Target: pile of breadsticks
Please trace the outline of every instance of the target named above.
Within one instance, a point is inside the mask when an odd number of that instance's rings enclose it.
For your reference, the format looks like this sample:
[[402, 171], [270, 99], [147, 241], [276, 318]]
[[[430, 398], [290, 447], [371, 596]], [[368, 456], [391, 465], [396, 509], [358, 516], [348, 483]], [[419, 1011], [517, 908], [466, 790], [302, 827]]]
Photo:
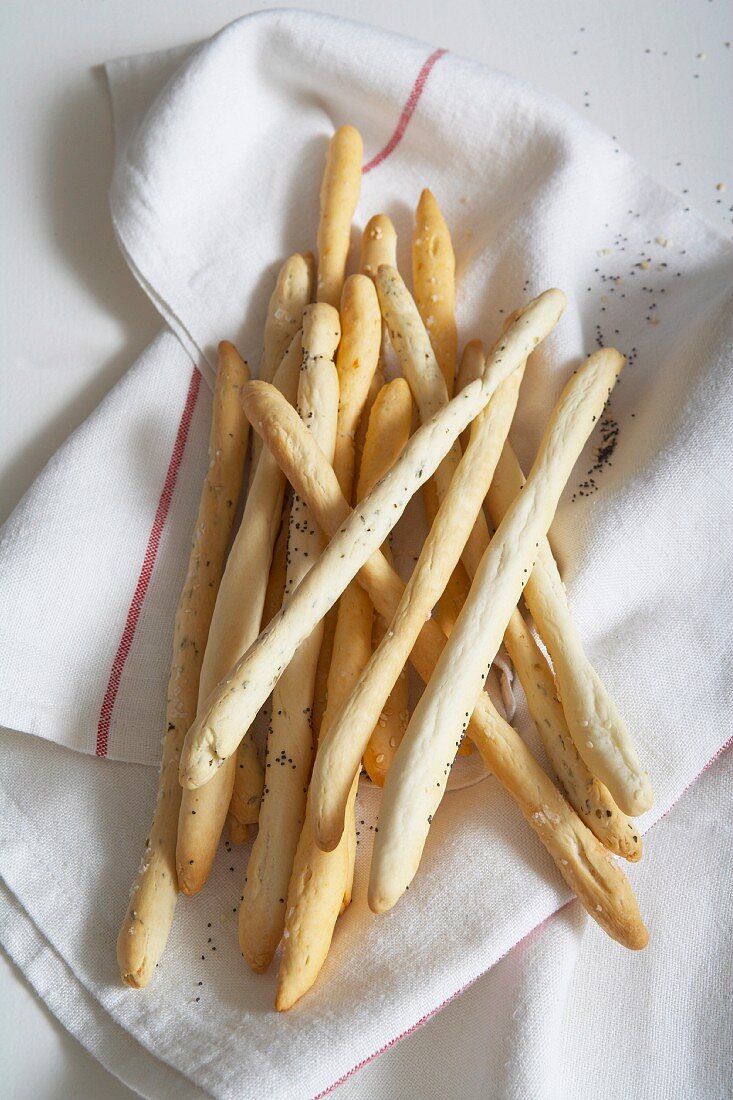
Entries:
[[[336, 921], [350, 901], [356, 849], [355, 801], [362, 768], [383, 793], [370, 870], [368, 901], [375, 914], [391, 909], [412, 881], [464, 734], [514, 801], [588, 912], [617, 942], [637, 950], [648, 938], [630, 884], [612, 855], [638, 860], [642, 842], [632, 816], [649, 809], [652, 795], [622, 719], [583, 650], [547, 536], [559, 497], [621, 371], [623, 356], [602, 348], [572, 373], [548, 421], [533, 465], [526, 478], [507, 440], [528, 356], [556, 325], [566, 305], [562, 291], [550, 289], [513, 314], [488, 354], [472, 340], [456, 370], [455, 259], [447, 226], [432, 193], [424, 190], [417, 209], [412, 247], [412, 296], [397, 269], [395, 229], [385, 215], [374, 216], [363, 231], [360, 272], [345, 278], [352, 222], [361, 186], [362, 141], [357, 131], [346, 125], [330, 141], [321, 191], [317, 256], [296, 254], [284, 263], [269, 304], [259, 378], [253, 382], [233, 345], [221, 343], [207, 470], [184, 588], [176, 616], [163, 757], [155, 816], [116, 949], [124, 982], [145, 987], [165, 947], [179, 890], [194, 895], [209, 875], [227, 817], [232, 841], [241, 842], [256, 825], [239, 914], [240, 950], [253, 971], [264, 971], [281, 946], [276, 1007], [287, 1010], [313, 985], [326, 958]], [[487, 673], [504, 643], [557, 779], [551, 780], [484, 691]], [[393, 569], [388, 536], [417, 491], [423, 495], [429, 530], [407, 585]], [[227, 555], [244, 468], [249, 423], [256, 431], [243, 517]], [[271, 696], [271, 717], [264, 764], [252, 734], [253, 721]], [[426, 687], [410, 717], [405, 672], [410, 661]], [[388, 345], [404, 376], [384, 381]], [[412, 435], [413, 401], [420, 424]]]

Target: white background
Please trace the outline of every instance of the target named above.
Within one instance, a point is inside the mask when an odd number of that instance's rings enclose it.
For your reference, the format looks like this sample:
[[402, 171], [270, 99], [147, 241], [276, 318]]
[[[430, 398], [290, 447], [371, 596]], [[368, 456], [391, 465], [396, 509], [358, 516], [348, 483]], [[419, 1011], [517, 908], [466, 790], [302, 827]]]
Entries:
[[[245, 12], [275, 5], [221, 0], [5, 0], [0, 9], [0, 56], [2, 76], [2, 322], [0, 326], [0, 520], [4, 519], [64, 438], [84, 419], [159, 329], [159, 318], [125, 267], [113, 239], [105, 197], [113, 160], [107, 91], [98, 65], [110, 57], [146, 52], [199, 40]], [[733, 4], [728, 0], [565, 0], [559, 5], [536, 0], [384, 0], [331, 2], [298, 5], [364, 20], [417, 37], [523, 77], [560, 96], [612, 135], [659, 179], [680, 194], [728, 236], [733, 236], [733, 148], [729, 110], [733, 99]], [[125, 1097], [133, 1095], [102, 1069], [51, 1018], [3, 957], [0, 975], [2, 1093], [7, 1098]]]

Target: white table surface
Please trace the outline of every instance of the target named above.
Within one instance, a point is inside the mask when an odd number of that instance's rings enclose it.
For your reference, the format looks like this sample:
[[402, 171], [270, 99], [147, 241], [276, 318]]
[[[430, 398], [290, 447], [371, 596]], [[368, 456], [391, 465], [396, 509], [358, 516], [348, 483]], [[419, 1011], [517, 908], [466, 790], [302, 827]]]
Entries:
[[[161, 322], [116, 251], [105, 196], [113, 161], [107, 90], [98, 67], [105, 59], [201, 40], [244, 12], [277, 5], [214, 0], [6, 0], [0, 10], [3, 135], [3, 306], [0, 330], [0, 520], [4, 519], [69, 432], [80, 424], [158, 330]], [[526, 78], [561, 97], [613, 135], [657, 178], [679, 193], [728, 236], [733, 236], [733, 146], [729, 121], [733, 92], [733, 6], [729, 0], [569, 0], [554, 6], [539, 0], [374, 0], [367, 6], [355, 0], [298, 5], [361, 19], [429, 41]], [[8, 961], [0, 955], [2, 1095], [10, 1100], [82, 1097], [109, 1100], [134, 1095], [97, 1064], [50, 1016]]]

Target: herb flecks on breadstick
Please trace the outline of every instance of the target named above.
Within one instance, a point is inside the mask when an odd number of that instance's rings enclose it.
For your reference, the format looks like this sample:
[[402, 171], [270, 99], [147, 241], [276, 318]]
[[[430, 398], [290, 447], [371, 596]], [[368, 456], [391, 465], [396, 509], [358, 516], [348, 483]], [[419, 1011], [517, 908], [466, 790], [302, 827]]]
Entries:
[[[551, 657], [564, 713], [575, 747], [591, 773], [603, 782], [622, 811], [631, 815], [643, 813], [651, 807], [652, 795], [648, 778], [642, 769], [625, 725], [606, 689], [585, 654], [580, 636], [571, 615], [564, 588], [548, 542], [544, 538], [540, 543], [535, 566], [525, 591], [525, 597], [539, 633]], [[507, 448], [500, 461], [488, 500], [494, 522], [499, 522], [511, 500], [522, 488], [524, 477], [514, 454]]]
[[455, 317], [455, 257], [449, 230], [437, 201], [428, 188], [422, 192], [416, 211], [412, 247], [412, 269], [415, 302], [430, 337], [430, 341], [441, 369], [449, 396], [453, 395], [457, 353], [457, 337]]
[[[354, 807], [358, 778], [354, 778], [346, 812], [347, 822], [340, 844], [327, 854], [318, 848], [308, 814], [299, 842], [288, 893], [282, 963], [278, 976], [276, 1007], [281, 1011], [290, 1008], [314, 983], [327, 956], [337, 918], [350, 899], [356, 845]], [[371, 654], [372, 608], [368, 593], [353, 581], [339, 603], [334, 651], [336, 655], [329, 680], [328, 703], [323, 724], [324, 734], [328, 729], [332, 718], [350, 692]], [[400, 441], [394, 434], [380, 431], [382, 414], [389, 409], [389, 402], [375, 403], [368, 435], [382, 439], [383, 447], [366, 447], [357, 494], [366, 495], [399, 455], [396, 446]], [[399, 379], [391, 384], [409, 390], [404, 380]]]
[[[319, 623], [300, 645], [273, 691], [271, 728], [267, 739], [266, 777], [259, 817], [259, 829], [250, 856], [239, 914], [239, 942], [242, 953], [254, 971], [267, 969], [281, 938], [285, 920], [285, 900], [293, 864], [293, 860], [305, 816], [306, 792], [312, 761], [311, 711], [316, 668], [323, 626]], [[307, 307], [303, 317], [303, 358], [298, 391], [298, 413], [328, 460], [333, 460], [339, 398], [338, 379], [333, 357], [340, 338], [339, 316], [333, 308], [323, 303]], [[319, 557], [325, 540], [310, 516], [307, 505], [295, 494], [291, 505], [285, 593], [286, 604]]]
[[[498, 715], [486, 693], [482, 693], [475, 707], [468, 732], [489, 767], [513, 799], [553, 859], [561, 876], [577, 895], [589, 914], [610, 936], [631, 949], [643, 947], [648, 939], [630, 884], [611, 857], [562, 796], [516, 732]], [[308, 503], [320, 527], [332, 538], [349, 514], [349, 506], [340, 491], [335, 475], [296, 416], [285, 423], [288, 411], [279, 397], [261, 386], [249, 398], [250, 414], [289, 480]], [[393, 617], [406, 587], [381, 554], [374, 554], [362, 568], [358, 580], [366, 587], [377, 613], [389, 621]], [[432, 618], [425, 623], [409, 658], [422, 679], [428, 682], [445, 646], [446, 637]]]
[[336, 130], [329, 143], [320, 195], [320, 216], [317, 244], [318, 253], [316, 299], [338, 308], [340, 302], [350, 241], [351, 225], [358, 201], [361, 187], [363, 144], [360, 134], [353, 126], [345, 125]]
[[[271, 455], [263, 454], [250, 485], [240, 526], [228, 557], [217, 600], [202, 666], [199, 689], [199, 712], [218, 681], [258, 635], [274, 543], [281, 514], [285, 479]], [[199, 791], [184, 790], [180, 810], [176, 858], [179, 888], [188, 895], [196, 894], [206, 882], [212, 866], [231, 800], [237, 768], [235, 754], [213, 777], [212, 782]], [[289, 404], [295, 401], [302, 356], [299, 333], [293, 338], [273, 381]], [[242, 599], [241, 592], [247, 592], [247, 600]]]
[[146, 986], [163, 954], [172, 923], [178, 890], [175, 862], [175, 852], [181, 790], [178, 780], [178, 761], [185, 733], [196, 713], [200, 669], [242, 482], [249, 427], [241, 407], [241, 390], [250, 373], [232, 345], [224, 342], [219, 347], [219, 367], [214, 395], [209, 451], [210, 461], [203, 486], [185, 580], [175, 619], [172, 663], [167, 696], [167, 732], [165, 736], [155, 812], [139, 873], [132, 888], [129, 906], [118, 937], [117, 955], [122, 981], [136, 989]]
[[310, 813], [318, 842], [326, 850], [333, 848], [340, 838], [343, 827], [346, 797], [372, 728], [383, 709], [388, 695], [407, 659], [425, 621], [444, 589], [479, 515], [497, 462], [513, 418], [523, 372], [522, 366], [498, 388], [488, 406], [473, 423], [468, 450], [460, 461], [426, 539], [397, 611], [385, 636], [321, 744], [316, 758], [309, 796]]
[[384, 912], [395, 904], [415, 875], [434, 814], [442, 799], [458, 741], [466, 726], [510, 618], [535, 563], [539, 542], [549, 527], [563, 488], [623, 366], [623, 357], [612, 349], [601, 349], [577, 370], [565, 387], [546, 428], [529, 479], [505, 515], [481, 561], [470, 592], [445, 649], [412, 718], [385, 785], [370, 874], [369, 905], [376, 912]]
[[[205, 783], [233, 752], [300, 643], [327, 612], [367, 560], [385, 540], [421, 483], [431, 475], [467, 424], [483, 409], [498, 386], [518, 367], [553, 328], [564, 308], [565, 297], [560, 290], [549, 290], [533, 301], [513, 324], [488, 360], [483, 378], [473, 383], [413, 435], [399, 460], [331, 540], [316, 566], [307, 574], [294, 597], [211, 694], [187, 736], [181, 760], [181, 785], [194, 788]], [[245, 400], [245, 412], [249, 398], [267, 383], [251, 382]]]

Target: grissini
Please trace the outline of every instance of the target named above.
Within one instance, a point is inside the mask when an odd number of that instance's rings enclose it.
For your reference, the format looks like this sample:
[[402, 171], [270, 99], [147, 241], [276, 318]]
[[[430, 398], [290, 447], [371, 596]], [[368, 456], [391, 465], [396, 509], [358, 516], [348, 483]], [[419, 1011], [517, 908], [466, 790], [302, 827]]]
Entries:
[[414, 299], [426, 328], [450, 397], [453, 393], [457, 354], [457, 335], [455, 317], [455, 256], [449, 230], [439, 205], [430, 189], [423, 189], [416, 210], [412, 246], [412, 266]]
[[[414, 301], [396, 269], [382, 265], [377, 275], [376, 285], [382, 314], [388, 327], [392, 344], [399, 358], [403, 372], [410, 386], [422, 423], [426, 422], [448, 404], [449, 393], [427, 332]], [[446, 495], [461, 458], [461, 443], [456, 439], [440, 464], [432, 483], [437, 496], [431, 503], [430, 494], [425, 498], [429, 526], [433, 525], [438, 504]], [[486, 524], [482, 514], [477, 520], [467, 540], [469, 545], [474, 541], [482, 542]], [[491, 353], [494, 358], [504, 342], [503, 336]], [[461, 392], [466, 393], [469, 386]]]
[[[652, 806], [652, 794], [648, 778], [642, 769], [625, 724], [608, 692], [585, 654], [580, 636], [572, 618], [564, 588], [548, 542], [544, 538], [539, 545], [535, 566], [525, 589], [526, 602], [552, 661], [560, 697], [571, 737], [580, 756], [591, 773], [603, 782], [620, 809], [628, 815], [641, 814]], [[501, 459], [487, 500], [493, 521], [498, 523], [512, 500], [522, 489], [524, 478], [514, 453], [508, 447]]]
[[[397, 378], [385, 385], [376, 398], [373, 409], [373, 422], [367, 431], [362, 466], [367, 472], [376, 469], [378, 453], [386, 455], [386, 468], [391, 467], [406, 444], [411, 431], [413, 404], [409, 387], [405, 379]], [[363, 756], [363, 764], [372, 782], [382, 787], [393, 758], [407, 726], [409, 708], [407, 670], [403, 667], [371, 734]], [[388, 623], [378, 614], [373, 623], [373, 641], [377, 646], [388, 631]], [[358, 490], [359, 498], [363, 498], [368, 491], [367, 482], [360, 476]], [[381, 547], [386, 560], [392, 565], [391, 549], [388, 542]]]
[[589, 358], [571, 377], [553, 411], [525, 487], [507, 511], [482, 559], [470, 592], [436, 668], [415, 711], [386, 782], [370, 871], [369, 906], [376, 912], [384, 912], [395, 904], [415, 875], [432, 820], [442, 798], [459, 736], [465, 729], [507, 625], [533, 567], [540, 540], [551, 523], [562, 490], [623, 366], [624, 358], [614, 349], [603, 349]]
[[338, 128], [329, 143], [320, 194], [320, 216], [317, 241], [317, 273], [316, 300], [339, 308], [350, 241], [351, 225], [358, 201], [361, 187], [363, 144], [360, 134], [353, 126], [346, 125]]
[[[363, 230], [361, 244], [360, 269], [363, 274], [375, 279], [379, 266], [386, 264], [395, 267], [397, 238], [394, 226], [389, 217], [383, 214], [377, 214], [372, 217]], [[375, 400], [386, 380], [386, 358], [389, 341], [389, 333], [382, 319], [382, 332], [378, 364], [373, 376], [362, 417], [357, 427], [356, 441], [357, 468], [363, 450], [368, 424], [369, 416]]]
[[515, 609], [504, 636], [504, 641], [526, 696], [529, 711], [547, 753], [554, 772], [564, 788], [569, 801], [580, 817], [607, 849], [632, 862], [641, 859], [642, 841], [638, 826], [620, 810], [603, 784], [593, 776], [580, 757], [569, 733], [562, 706], [558, 700], [552, 671], [520, 612]]
[[[380, 356], [382, 321], [374, 284], [366, 275], [357, 274], [346, 280], [341, 300], [342, 337], [337, 359], [340, 392], [337, 443], [333, 466], [343, 492], [349, 500], [353, 498], [356, 450], [355, 434], [364, 409]], [[326, 623], [335, 615], [324, 712], [318, 737], [333, 712], [334, 700], [338, 701], [366, 662], [370, 653], [373, 613], [368, 596], [355, 581], [344, 590], [337, 607], [326, 617]], [[356, 828], [352, 810], [347, 840], [349, 858], [343, 898], [344, 909], [350, 902], [356, 847]]]
[[278, 274], [275, 287], [269, 300], [264, 331], [264, 348], [258, 378], [270, 382], [293, 338], [302, 326], [303, 311], [312, 299], [314, 284], [314, 256], [310, 253], [295, 253], [285, 260]]
[[[449, 636], [468, 594], [471, 583], [465, 564], [461, 563], [454, 573], [434, 614], [443, 631]], [[456, 378], [456, 392], [458, 393], [482, 374], [484, 357], [483, 348], [480, 340], [470, 340], [464, 347]], [[494, 659], [494, 669], [499, 683], [506, 721], [511, 723], [516, 707], [512, 685], [512, 664], [501, 648]], [[460, 756], [469, 756], [473, 749], [473, 742], [470, 737], [463, 736], [458, 751]], [[466, 452], [471, 434], [471, 427], [461, 434], [461, 448]], [[489, 544], [489, 528], [485, 528], [485, 545]]]
[[[564, 798], [513, 729], [498, 714], [486, 693], [481, 693], [467, 730], [489, 768], [512, 798], [553, 859], [561, 875], [589, 913], [610, 936], [632, 950], [644, 947], [648, 939], [630, 884], [617, 865]], [[334, 473], [296, 417], [289, 417], [287, 407], [277, 395], [260, 386], [248, 395], [248, 413], [289, 480], [308, 503], [315, 518], [325, 533], [333, 537], [349, 514], [349, 506], [341, 493]], [[366, 561], [359, 574], [359, 582], [366, 587], [376, 611], [388, 621], [393, 617], [406, 586], [379, 552]], [[447, 641], [435, 620], [426, 621], [409, 658], [422, 679], [428, 683]]]
[[[276, 1007], [280, 1012], [290, 1008], [315, 982], [327, 956], [337, 918], [350, 900], [355, 854], [355, 822], [353, 818], [357, 784], [355, 777], [349, 800], [348, 822], [340, 843], [335, 850], [325, 853], [317, 847], [308, 813], [299, 842], [288, 892], [282, 959], [278, 975]], [[323, 730], [327, 731], [333, 713], [340, 707], [370, 656], [371, 648], [371, 600], [362, 588], [366, 602], [346, 602], [346, 596], [352, 591], [353, 581], [339, 604], [335, 650], [339, 660], [333, 664]], [[389, 400], [376, 401], [370, 420], [366, 443], [378, 438], [382, 446], [366, 446], [357, 491], [366, 495], [399, 455], [399, 436], [390, 430], [391, 424], [382, 420], [392, 404]], [[404, 379], [395, 379], [390, 385], [395, 389], [410, 392]]]
[[[380, 354], [356, 437], [357, 462], [362, 460], [372, 410], [378, 398], [390, 404], [379, 411], [384, 431], [402, 440], [395, 455], [401, 451], [410, 433], [412, 422], [412, 402], [409, 388], [405, 382], [396, 387], [391, 384], [385, 385], [389, 335], [386, 325], [382, 319]], [[363, 764], [371, 780], [378, 786], [382, 786], [396, 747], [404, 733], [408, 717], [408, 684], [406, 670], [403, 670], [374, 729], [363, 758]], [[395, 267], [397, 238], [393, 223], [385, 214], [377, 214], [370, 219], [362, 233], [361, 272], [374, 280], [380, 266], [386, 264]], [[388, 626], [379, 615], [373, 618], [373, 646], [378, 645]], [[391, 562], [390, 546], [388, 542], [382, 547], [386, 557]], [[372, 446], [378, 446], [376, 434], [372, 431]], [[370, 457], [367, 464], [374, 466]]]
[[[237, 764], [227, 819], [229, 837], [232, 843], [240, 845], [246, 841], [252, 825], [257, 823], [264, 784], [264, 769], [253, 737], [245, 737], [239, 746]], [[286, 565], [289, 519], [292, 494], [287, 485], [282, 508], [281, 521], [273, 551], [261, 619], [260, 630], [264, 629], [274, 615], [282, 606], [286, 577]]]
[[355, 434], [367, 400], [371, 382], [379, 361], [381, 338], [381, 316], [376, 291], [372, 282], [366, 275], [354, 274], [346, 280], [341, 300], [340, 313], [342, 336], [336, 359], [339, 383], [339, 408], [336, 446], [333, 464], [341, 487], [348, 499], [354, 486], [355, 452]]
[[[316, 665], [321, 642], [322, 627], [320, 622], [301, 644], [273, 691], [271, 725], [267, 740], [266, 777], [260, 809], [258, 833], [251, 851], [239, 914], [239, 943], [243, 954], [253, 971], [263, 971], [269, 966], [282, 935], [285, 916], [285, 900], [295, 852], [305, 815], [306, 792], [313, 756], [311, 717]], [[298, 390], [298, 413], [326, 457], [333, 461], [339, 398], [338, 376], [333, 359], [341, 335], [338, 312], [323, 302], [306, 308], [303, 317], [303, 359]], [[291, 507], [284, 600], [286, 604], [319, 557], [325, 540], [310, 516], [307, 506], [294, 494]]]
[[200, 669], [235, 515], [235, 505], [241, 489], [249, 428], [241, 406], [241, 388], [250, 376], [246, 365], [231, 344], [224, 342], [219, 346], [219, 367], [214, 394], [209, 450], [210, 461], [203, 484], [186, 577], [176, 613], [173, 640], [173, 657], [167, 693], [167, 722], [155, 811], [138, 875], [132, 887], [129, 905], [117, 939], [117, 958], [123, 983], [136, 989], [146, 986], [163, 954], [173, 919], [178, 892], [175, 853], [181, 790], [178, 780], [178, 760], [185, 733], [196, 713]]
[[521, 365], [498, 389], [487, 406], [474, 421], [467, 451], [460, 461], [425, 541], [396, 613], [385, 636], [319, 745], [309, 792], [309, 810], [317, 841], [324, 850], [331, 850], [338, 842], [343, 831], [346, 800], [371, 730], [382, 711], [389, 693], [406, 662], [423, 625], [443, 591], [479, 515], [497, 462], [514, 415], [524, 369]]
[[[258, 635], [273, 549], [281, 513], [285, 479], [271, 456], [263, 455], [257, 466], [247, 496], [242, 520], [228, 557], [213, 616], [202, 665], [199, 689], [199, 707], [217, 682]], [[236, 775], [236, 755], [216, 774], [214, 782], [201, 791], [184, 790], [180, 806], [176, 861], [179, 886], [183, 893], [191, 896], [200, 890], [208, 878], [228, 811]], [[302, 357], [300, 333], [296, 333], [272, 383], [290, 404], [295, 401]]]
[[[336, 445], [333, 464], [340, 484], [347, 498], [351, 500], [355, 463], [355, 436], [379, 359], [381, 339], [381, 317], [375, 289], [370, 279], [360, 273], [346, 279], [341, 298], [340, 315], [342, 334], [336, 361], [339, 380], [339, 406]], [[314, 735], [319, 736], [326, 707], [328, 684], [333, 653], [337, 608], [333, 608], [325, 617], [322, 642], [316, 674], [316, 687], [314, 697]], [[358, 590], [356, 599], [363, 601], [367, 598]]]
[[[635, 823], [619, 809], [602, 783], [595, 779], [581, 759], [569, 733], [567, 722], [558, 701], [553, 673], [519, 610], [515, 608], [504, 634], [504, 645], [524, 690], [529, 711], [554, 771], [564, 788], [571, 805], [603, 845], [617, 855], [633, 861], [642, 858], [642, 838]], [[459, 391], [479, 375], [483, 360], [480, 343], [472, 341], [464, 348], [456, 384]], [[503, 660], [500, 666], [502, 696], [508, 719], [513, 715], [514, 694]], [[468, 562], [469, 575], [473, 576], [479, 565], [480, 559]], [[486, 547], [490, 541], [486, 530]], [[467, 742], [463, 737], [461, 747]]]
[[[192, 788], [205, 784], [231, 755], [298, 646], [331, 607], [370, 556], [385, 541], [418, 486], [432, 474], [465, 426], [484, 408], [499, 385], [519, 366], [554, 326], [565, 306], [565, 297], [560, 290], [548, 290], [533, 301], [507, 331], [501, 343], [488, 358], [485, 373], [413, 434], [398, 462], [379, 483], [329, 543], [315, 567], [308, 574], [289, 603], [211, 693], [186, 738], [181, 759], [181, 785]], [[267, 383], [250, 382], [249, 394]]]
[[[568, 731], [561, 708], [557, 700], [553, 674], [519, 611], [514, 609], [504, 635], [504, 643], [524, 690], [531, 716], [537, 728], [556, 774], [562, 783], [571, 804], [593, 832], [609, 850], [633, 861], [641, 857], [641, 841], [638, 829], [619, 809], [604, 786], [593, 777], [579, 757]], [[475, 344], [467, 344], [457, 379], [458, 392], [480, 373], [477, 357], [478, 349]], [[483, 533], [484, 544], [463, 549], [468, 575], [472, 578], [478, 569], [483, 551], [489, 545], [489, 533], [487, 528]], [[512, 711], [506, 705], [513, 703], [513, 696], [506, 675], [502, 670], [502, 697], [509, 717]], [[478, 418], [471, 427], [471, 434], [476, 430]]]
[[[301, 328], [303, 311], [312, 299], [315, 280], [313, 253], [308, 252], [303, 254], [296, 253], [287, 258], [278, 272], [275, 286], [269, 300], [264, 329], [264, 348], [258, 376], [261, 380], [270, 382], [293, 338]], [[253, 441], [249, 480], [251, 485], [261, 451], [261, 442], [256, 435]]]

